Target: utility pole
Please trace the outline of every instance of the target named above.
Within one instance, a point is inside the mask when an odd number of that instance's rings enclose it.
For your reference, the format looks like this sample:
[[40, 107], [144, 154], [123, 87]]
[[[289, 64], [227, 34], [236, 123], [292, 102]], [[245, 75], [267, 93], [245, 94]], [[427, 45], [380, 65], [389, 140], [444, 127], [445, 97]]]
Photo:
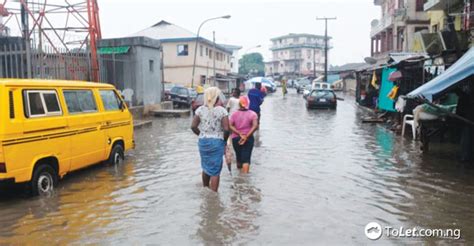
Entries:
[[325, 17], [323, 18], [316, 18], [316, 20], [324, 20], [325, 22], [325, 66], [324, 81], [327, 82], [328, 68], [328, 45], [327, 24], [328, 20], [336, 20], [336, 17], [329, 18]]
[[214, 85], [215, 87], [217, 83], [216, 78], [216, 59], [217, 53], [215, 39], [215, 31], [213, 31], [213, 44], [214, 48], [213, 63], [213, 71], [214, 81]]

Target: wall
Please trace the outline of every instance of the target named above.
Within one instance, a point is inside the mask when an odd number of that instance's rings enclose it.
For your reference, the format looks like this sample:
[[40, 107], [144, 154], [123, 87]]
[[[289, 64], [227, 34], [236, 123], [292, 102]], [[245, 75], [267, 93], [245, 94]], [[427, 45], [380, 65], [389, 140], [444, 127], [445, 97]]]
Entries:
[[[162, 43], [164, 55], [164, 81], [184, 85], [191, 85], [192, 72], [194, 60], [194, 56], [195, 42], [167, 42]], [[203, 42], [199, 42], [198, 45], [196, 60], [196, 67], [194, 79], [194, 85], [199, 84], [202, 76], [213, 76], [213, 67], [214, 63], [213, 59], [215, 54], [213, 47]], [[222, 60], [216, 59], [216, 73], [226, 74], [231, 72], [230, 65], [232, 53], [225, 52], [221, 49], [217, 49], [218, 52], [222, 54]], [[177, 47], [182, 44], [188, 44], [188, 56], [177, 56]], [[212, 49], [212, 59], [209, 55]], [[206, 56], [206, 47], [209, 50]], [[200, 50], [202, 45], [202, 55]], [[206, 73], [209, 68], [209, 74]]]
[[[161, 99], [162, 85], [161, 70], [160, 41], [143, 37], [133, 37], [128, 38], [104, 39], [99, 42], [99, 51], [101, 47], [108, 47], [129, 46], [130, 48], [127, 53], [123, 54], [109, 55], [100, 55], [101, 81], [113, 84], [120, 90], [129, 89], [133, 89], [132, 106], [141, 105], [152, 105], [160, 103]], [[153, 60], [153, 69], [150, 71], [150, 60]]]

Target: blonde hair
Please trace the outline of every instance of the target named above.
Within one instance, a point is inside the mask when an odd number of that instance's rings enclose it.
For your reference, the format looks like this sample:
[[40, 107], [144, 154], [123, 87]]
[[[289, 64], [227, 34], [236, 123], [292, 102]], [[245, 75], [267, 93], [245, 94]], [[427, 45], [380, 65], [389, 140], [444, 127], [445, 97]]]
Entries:
[[217, 87], [209, 87], [211, 88], [207, 88], [204, 92], [204, 102], [210, 110], [211, 109], [212, 109], [216, 103], [217, 99], [219, 96], [221, 92]]

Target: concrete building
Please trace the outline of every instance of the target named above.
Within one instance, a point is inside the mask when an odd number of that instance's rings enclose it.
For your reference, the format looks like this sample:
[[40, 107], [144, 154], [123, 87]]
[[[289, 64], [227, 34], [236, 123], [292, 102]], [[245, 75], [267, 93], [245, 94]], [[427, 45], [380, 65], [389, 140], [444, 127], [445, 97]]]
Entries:
[[388, 53], [399, 52], [409, 52], [413, 51], [414, 33], [429, 29], [430, 22], [428, 15], [424, 10], [424, 0], [374, 0], [374, 4], [381, 7], [381, 11], [382, 15], [380, 19], [371, 21], [371, 56], [377, 59], [380, 58], [386, 58]]
[[[197, 35], [183, 28], [163, 20], [148, 28], [129, 36], [142, 36], [154, 39], [159, 40], [162, 46], [163, 52], [163, 63], [164, 81], [187, 86], [191, 85], [194, 55], [196, 40]], [[196, 67], [194, 79], [194, 85], [203, 84], [211, 79], [214, 73], [214, 59], [215, 63], [216, 74], [225, 75], [231, 72], [231, 61], [232, 51], [228, 50], [224, 47], [206, 39], [200, 36], [197, 46]]]
[[425, 2], [424, 9], [427, 13], [430, 23], [429, 28], [429, 32], [417, 33], [415, 35], [414, 51], [423, 52], [435, 56], [443, 54], [446, 55], [450, 53], [457, 57], [459, 53], [468, 49], [471, 41], [472, 46], [472, 37], [474, 22], [473, 18], [469, 18], [472, 16], [471, 5], [472, 0], [468, 1], [460, 0], [452, 0], [448, 1], [438, 0], [430, 0]]
[[238, 63], [239, 51], [243, 48], [240, 46], [224, 44], [221, 44], [219, 45], [230, 51], [232, 51], [232, 53], [230, 65], [231, 69], [231, 73], [236, 74], [240, 73], [239, 72], [239, 61]]
[[106, 82], [115, 85], [117, 89], [121, 90], [126, 100], [132, 106], [142, 106], [155, 105], [161, 103], [162, 87], [162, 83], [160, 41], [144, 37], [129, 37], [127, 38], [103, 39], [99, 41], [98, 47], [98, 51], [100, 63], [100, 78], [101, 82]]
[[[272, 45], [270, 49], [272, 52], [272, 60], [265, 63], [265, 72], [267, 76], [277, 76], [281, 75], [294, 76], [312, 76], [316, 70], [316, 75], [321, 75], [324, 71], [324, 49], [325, 45], [324, 36], [309, 34], [298, 34], [290, 33], [290, 34], [274, 38], [271, 39]], [[329, 43], [328, 47], [332, 47]]]

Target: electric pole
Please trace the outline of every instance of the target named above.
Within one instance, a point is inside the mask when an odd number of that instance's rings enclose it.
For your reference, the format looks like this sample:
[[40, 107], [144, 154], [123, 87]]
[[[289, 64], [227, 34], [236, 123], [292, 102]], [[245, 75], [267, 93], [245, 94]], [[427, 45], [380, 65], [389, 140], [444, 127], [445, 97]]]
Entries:
[[336, 17], [328, 18], [326, 17], [322, 18], [318, 18], [317, 16], [316, 20], [324, 20], [325, 22], [325, 65], [324, 80], [325, 82], [329, 82], [327, 81], [328, 69], [328, 41], [327, 28], [328, 30], [327, 24], [328, 20], [336, 20]]

